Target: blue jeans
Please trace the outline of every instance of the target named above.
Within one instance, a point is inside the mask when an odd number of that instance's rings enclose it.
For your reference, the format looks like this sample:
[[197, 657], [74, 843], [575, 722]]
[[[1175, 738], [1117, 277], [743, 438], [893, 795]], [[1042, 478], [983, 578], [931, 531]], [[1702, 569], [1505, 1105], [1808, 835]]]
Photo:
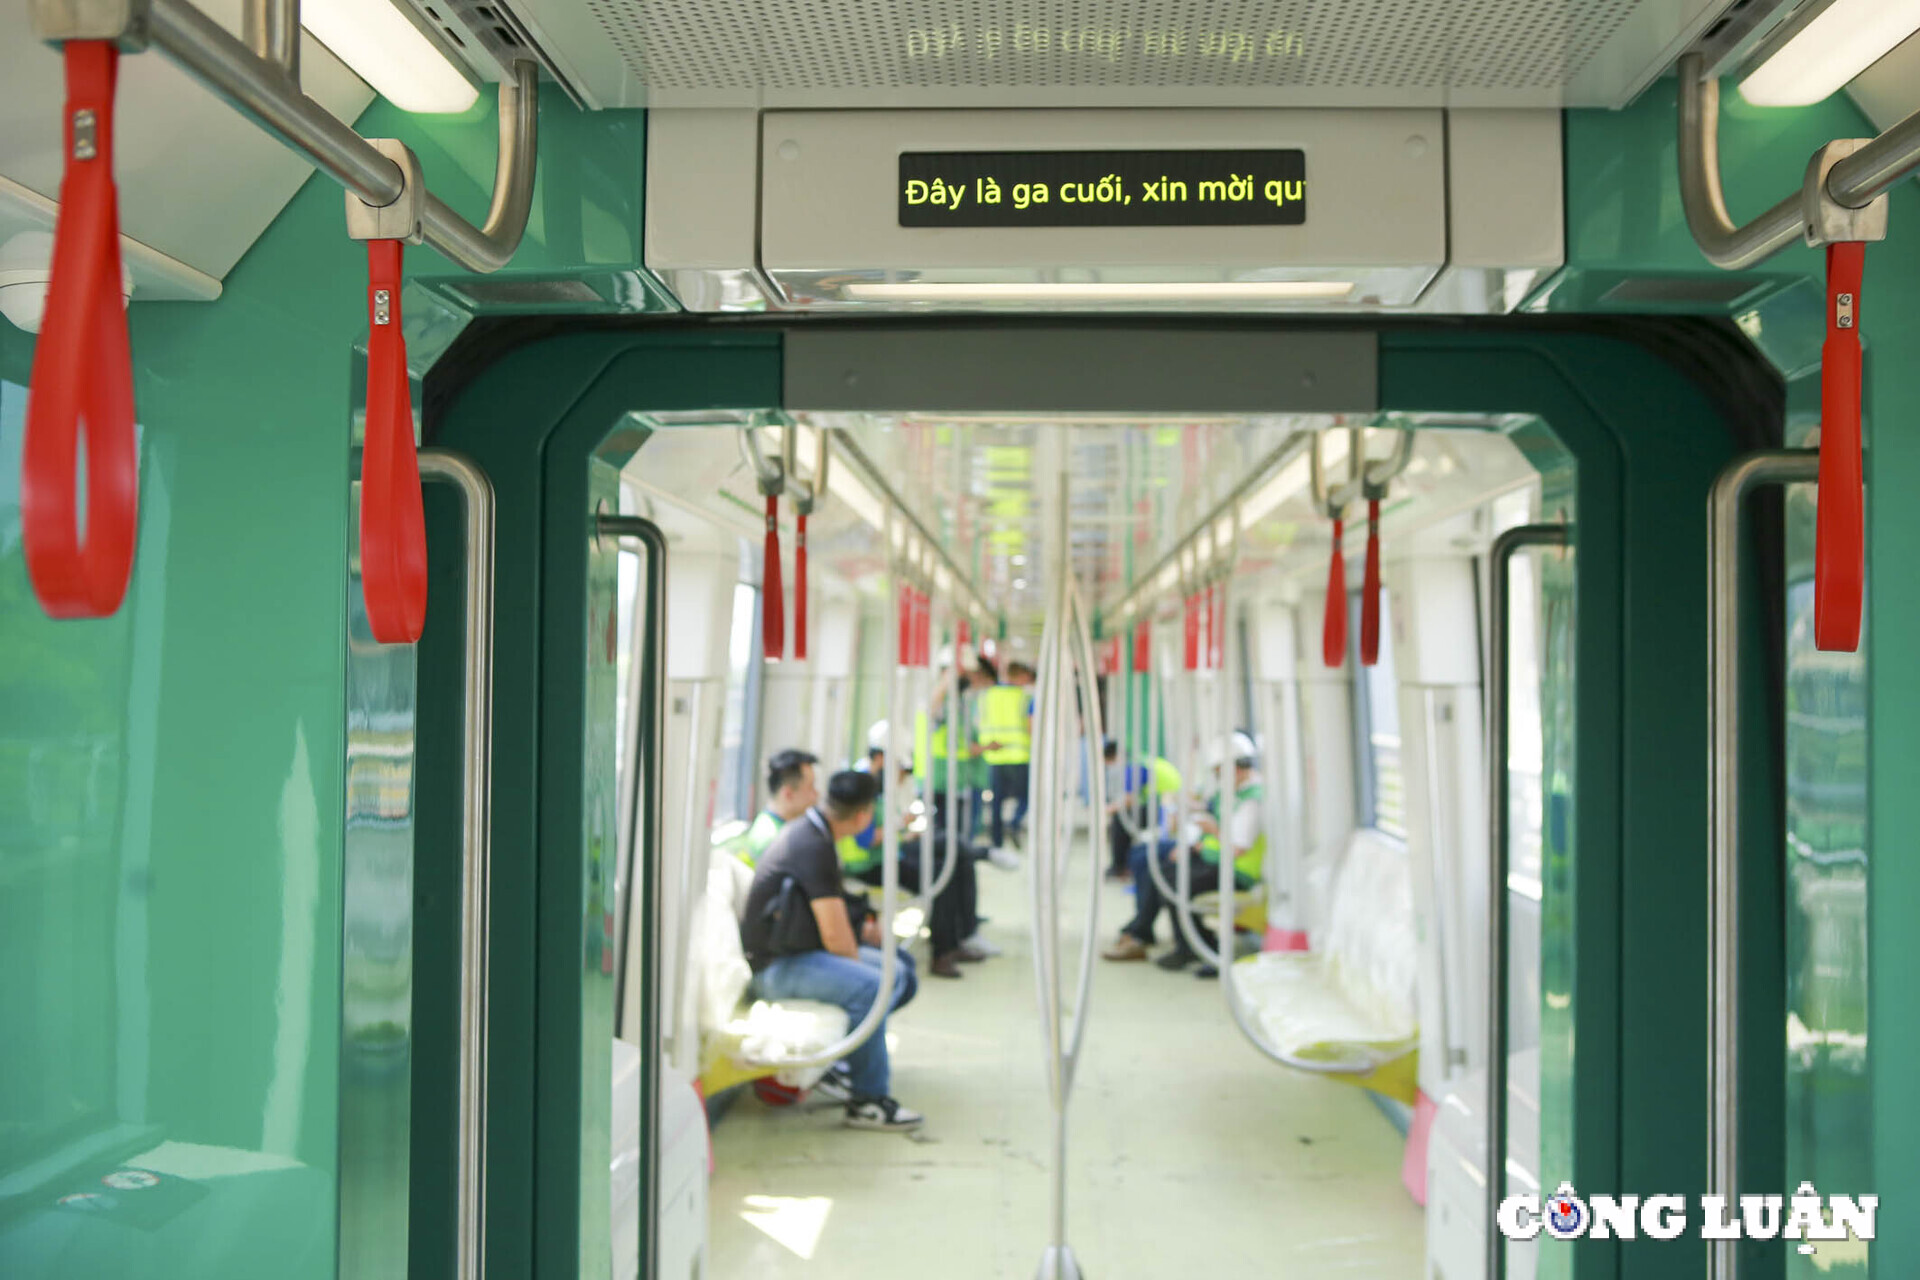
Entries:
[[[776, 959], [756, 975], [752, 984], [754, 996], [770, 1000], [807, 999], [841, 1007], [847, 1014], [850, 1029], [863, 1019], [879, 993], [882, 954], [878, 948], [862, 945], [858, 961], [822, 950]], [[852, 1092], [859, 1098], [889, 1097], [890, 1073], [884, 1016], [870, 1037], [847, 1057]], [[917, 976], [910, 954], [900, 948], [890, 1011], [906, 1006], [917, 992]]]
[[[991, 839], [995, 847], [1005, 845], [1006, 830], [1020, 831], [1023, 827], [1027, 815], [1029, 798], [1029, 762], [1014, 764], [995, 764], [990, 767], [990, 776], [993, 795], [990, 817]], [[1009, 799], [1017, 803], [1010, 821], [1004, 817], [1004, 806]]]
[[[1170, 914], [1175, 910], [1173, 904], [1163, 899], [1148, 867], [1149, 847], [1144, 843], [1134, 846], [1129, 860], [1137, 906], [1136, 915], [1121, 931], [1150, 946], [1155, 942], [1155, 925], [1163, 910]], [[1219, 890], [1220, 878], [1218, 865], [1199, 860], [1197, 852], [1187, 855], [1194, 859], [1190, 874], [1189, 893], [1194, 897]], [[1171, 888], [1179, 888], [1174, 840], [1163, 836], [1158, 840], [1157, 853], [1162, 872]], [[1216, 936], [1196, 919], [1195, 930], [1206, 947], [1217, 948]], [[1174, 943], [1181, 950], [1189, 949], [1177, 918], [1174, 922]], [[1255, 882], [1248, 877], [1235, 872], [1235, 886], [1238, 891], [1249, 890]]]

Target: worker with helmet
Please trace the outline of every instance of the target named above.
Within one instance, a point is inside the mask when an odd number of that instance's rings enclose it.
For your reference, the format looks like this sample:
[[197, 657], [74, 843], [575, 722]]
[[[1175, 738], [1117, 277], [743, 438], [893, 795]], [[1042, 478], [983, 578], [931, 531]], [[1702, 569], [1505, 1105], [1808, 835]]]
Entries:
[[[1177, 803], [1183, 780], [1177, 768], [1157, 755], [1149, 761], [1130, 759], [1122, 765], [1118, 742], [1111, 736], [1104, 741], [1103, 755], [1107, 773], [1108, 831], [1111, 859], [1107, 879], [1124, 882], [1131, 878], [1130, 864], [1133, 847], [1152, 836], [1157, 828], [1164, 828]], [[1157, 796], [1159, 813], [1154, 812], [1153, 798]]]
[[[990, 814], [991, 842], [994, 847], [1005, 846], [1010, 832], [1015, 844], [1019, 845], [1028, 807], [1030, 755], [1034, 706], [1033, 687], [1035, 672], [1025, 662], [1008, 662], [1005, 681], [982, 690], [980, 735], [987, 746], [984, 757], [990, 768], [991, 805]], [[1010, 819], [1005, 816], [1004, 807], [1010, 799], [1016, 807]]]
[[[1189, 893], [1197, 895], [1218, 890], [1223, 865], [1231, 870], [1237, 890], [1251, 889], [1262, 877], [1267, 840], [1263, 827], [1261, 784], [1257, 773], [1258, 749], [1250, 735], [1236, 730], [1224, 744], [1216, 744], [1212, 754], [1215, 766], [1228, 751], [1232, 758], [1232, 794], [1223, 805], [1220, 795], [1213, 796], [1178, 840], [1163, 836], [1155, 851], [1168, 884], [1177, 886], [1178, 858], [1190, 859]], [[1112, 961], [1144, 960], [1155, 941], [1155, 927], [1162, 910], [1172, 906], [1161, 897], [1146, 860], [1150, 853], [1144, 843], [1132, 850], [1131, 871], [1137, 902], [1136, 914], [1102, 955]], [[1155, 961], [1164, 970], [1179, 971], [1199, 960], [1176, 921], [1172, 949]], [[1218, 941], [1196, 919], [1195, 926], [1205, 947], [1217, 951]], [[1202, 965], [1201, 977], [1217, 976], [1211, 965]]]

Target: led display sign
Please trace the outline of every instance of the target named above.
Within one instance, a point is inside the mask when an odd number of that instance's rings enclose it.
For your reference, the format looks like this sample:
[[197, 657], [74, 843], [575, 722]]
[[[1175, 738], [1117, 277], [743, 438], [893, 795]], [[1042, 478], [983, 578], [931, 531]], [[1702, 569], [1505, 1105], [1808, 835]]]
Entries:
[[902, 227], [1174, 227], [1300, 225], [1306, 221], [1307, 197], [1304, 150], [1174, 150], [970, 152], [910, 152], [899, 155], [898, 224]]

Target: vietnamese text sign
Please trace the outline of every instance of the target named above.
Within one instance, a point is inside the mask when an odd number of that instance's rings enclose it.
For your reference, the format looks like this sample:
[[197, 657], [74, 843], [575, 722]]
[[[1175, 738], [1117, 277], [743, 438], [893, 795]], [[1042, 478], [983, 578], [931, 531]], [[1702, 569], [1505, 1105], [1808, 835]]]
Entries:
[[1301, 225], [1306, 219], [1306, 176], [1303, 150], [1274, 150], [981, 152], [909, 152], [899, 156], [898, 222], [901, 227], [1101, 227]]

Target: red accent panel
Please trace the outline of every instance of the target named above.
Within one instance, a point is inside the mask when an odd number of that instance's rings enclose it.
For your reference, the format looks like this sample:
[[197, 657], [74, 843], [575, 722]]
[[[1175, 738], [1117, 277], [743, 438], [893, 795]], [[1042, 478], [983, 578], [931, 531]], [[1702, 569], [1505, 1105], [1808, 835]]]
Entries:
[[782, 575], [778, 526], [778, 498], [773, 495], [765, 498], [766, 507], [763, 558], [763, 600], [762, 607], [763, 629], [762, 639], [763, 657], [768, 661], [782, 661], [785, 655], [784, 585]]
[[1437, 1105], [1423, 1090], [1418, 1094], [1403, 1156], [1402, 1177], [1403, 1185], [1417, 1205], [1425, 1206], [1427, 1202], [1427, 1181], [1428, 1159], [1432, 1128], [1437, 1116]]
[[[401, 311], [403, 243], [396, 240], [368, 240], [369, 273], [367, 294], [369, 323], [366, 422], [363, 452], [360, 532], [363, 593], [372, 637], [381, 644], [410, 644], [418, 641], [424, 625], [427, 591], [427, 560], [422, 502]], [[384, 324], [376, 295], [386, 293]]]
[[1343, 521], [1333, 520], [1332, 545], [1326, 591], [1326, 606], [1323, 624], [1323, 662], [1329, 669], [1343, 666], [1347, 645], [1346, 576], [1342, 546], [1343, 536]]
[[[1864, 584], [1864, 537], [1861, 414], [1862, 355], [1859, 334], [1860, 301], [1865, 246], [1857, 241], [1827, 246], [1828, 330], [1822, 353], [1822, 399], [1815, 571], [1815, 640], [1818, 650], [1855, 651], [1859, 644]], [[1850, 312], [1850, 325], [1841, 327], [1842, 309]]]
[[1377, 500], [1368, 500], [1368, 538], [1365, 553], [1360, 642], [1360, 660], [1363, 666], [1376, 666], [1379, 649], [1381, 575], [1378, 528], [1379, 504]]
[[797, 529], [794, 562], [794, 636], [793, 655], [796, 660], [805, 661], [808, 656], [808, 570], [807, 529], [808, 515], [799, 512], [796, 516]]
[[[118, 51], [104, 41], [68, 41], [64, 46], [66, 84], [64, 169], [47, 307], [35, 354], [24, 432], [20, 502], [25, 558], [33, 589], [47, 615], [57, 618], [104, 617], [117, 611], [129, 582], [137, 532], [138, 471], [128, 333], [122, 302], [117, 193], [112, 174], [113, 113]], [[74, 118], [80, 110], [93, 113], [95, 154], [83, 160], [74, 157]], [[77, 486], [82, 440], [87, 454], [86, 538], [82, 541]]]

